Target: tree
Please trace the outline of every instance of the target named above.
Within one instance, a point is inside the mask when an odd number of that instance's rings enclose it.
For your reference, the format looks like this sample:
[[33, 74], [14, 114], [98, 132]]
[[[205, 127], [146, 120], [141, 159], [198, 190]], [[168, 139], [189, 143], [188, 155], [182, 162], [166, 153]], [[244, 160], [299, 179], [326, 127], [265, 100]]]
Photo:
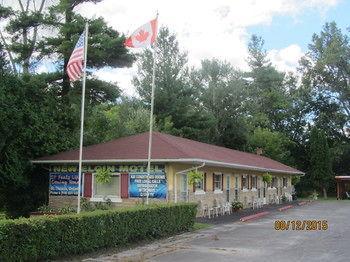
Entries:
[[[123, 43], [125, 37], [115, 30], [107, 26], [102, 18], [91, 19], [87, 19], [76, 13], [75, 9], [80, 5], [87, 2], [100, 2], [100, 0], [58, 0], [52, 3], [45, 0], [36, 1], [26, 0], [18, 0], [19, 6], [19, 10], [17, 10], [7, 7], [2, 16], [7, 21], [6, 30], [8, 35], [7, 40], [3, 35], [2, 39], [12, 62], [14, 70], [18, 67], [22, 70], [23, 74], [27, 74], [36, 72], [36, 67], [45, 61], [56, 65], [57, 71], [51, 72], [47, 76], [47, 82], [60, 90], [60, 95], [67, 104], [69, 102], [68, 93], [72, 88], [65, 70], [72, 51], [81, 33], [83, 32], [85, 23], [89, 21], [89, 48], [87, 66], [91, 69], [99, 69], [105, 67], [120, 67], [131, 66], [134, 60], [133, 56], [129, 54]], [[92, 99], [96, 97], [111, 99], [107, 101], [114, 101], [117, 97], [114, 90], [118, 88], [116, 83], [105, 84], [104, 81], [97, 80], [90, 72], [87, 81], [87, 95], [93, 93]], [[46, 34], [47, 31], [55, 33], [51, 34]]]
[[[41, 176], [32, 175], [33, 168], [28, 160], [36, 158], [43, 155], [47, 155], [71, 148], [78, 143], [78, 137], [75, 138], [69, 130], [62, 128], [60, 120], [62, 113], [60, 110], [56, 96], [54, 92], [49, 92], [42, 86], [46, 86], [46, 82], [39, 78], [32, 78], [24, 80], [6, 72], [2, 77], [0, 83], [0, 106], [2, 109], [0, 114], [0, 199], [4, 200], [5, 209], [8, 215], [13, 216], [27, 215], [39, 203], [34, 201], [37, 197], [35, 188], [44, 179], [49, 179], [44, 174]], [[33, 178], [37, 179], [35, 183], [31, 183]], [[45, 201], [44, 198], [39, 201]]]
[[327, 138], [324, 132], [317, 128], [318, 127], [313, 127], [311, 130], [309, 145], [309, 149], [310, 165], [308, 173], [315, 189], [323, 191], [324, 198], [327, 198], [327, 191], [329, 187], [330, 183], [332, 179], [332, 160], [328, 144]]
[[118, 104], [103, 104], [94, 106], [92, 112], [87, 118], [85, 131], [85, 144], [96, 144], [121, 137], [141, 133], [149, 130], [149, 116], [150, 112], [148, 110], [144, 109], [141, 103], [135, 99], [123, 98]]
[[[168, 28], [162, 27], [159, 31], [157, 42], [156, 53], [155, 96], [154, 113], [160, 130], [165, 130], [173, 134], [195, 139], [200, 139], [202, 133], [206, 131], [205, 128], [207, 120], [200, 115], [201, 109], [196, 100], [195, 91], [189, 86], [189, 74], [187, 64], [187, 53], [181, 52], [175, 34], [171, 33]], [[151, 50], [147, 49], [141, 53], [138, 65], [138, 71], [137, 76], [132, 80], [144, 104], [148, 107], [151, 100], [151, 86], [153, 59], [153, 55]]]
[[3, 47], [0, 42], [0, 75], [3, 76], [8, 69], [7, 66], [7, 62], [5, 56], [5, 51], [4, 53]]
[[263, 154], [275, 160], [280, 161], [284, 163], [292, 165], [294, 161], [289, 150], [290, 145], [292, 142], [283, 134], [276, 131], [271, 131], [267, 129], [260, 128], [256, 128], [250, 136], [248, 141], [249, 145], [251, 151], [255, 151], [258, 147], [263, 149]]
[[208, 115], [212, 119], [211, 124], [208, 128], [211, 134], [207, 142], [210, 142], [231, 148], [242, 149], [245, 147], [247, 140], [247, 124], [245, 120], [245, 108], [244, 108], [246, 96], [246, 83], [241, 72], [234, 69], [230, 63], [216, 59], [210, 60], [203, 60], [200, 69], [192, 70], [191, 75], [191, 87], [197, 91], [200, 103], [203, 107]]
[[350, 74], [349, 70], [350, 64], [350, 48], [349, 37], [343, 33], [337, 26], [335, 22], [325, 24], [320, 34], [314, 34], [312, 38], [312, 42], [309, 46], [309, 50], [301, 62], [304, 81], [307, 84], [331, 102], [336, 102], [341, 108], [341, 112], [346, 115], [347, 121], [347, 126], [349, 126], [350, 116]]
[[285, 74], [277, 71], [271, 64], [267, 57], [266, 51], [263, 48], [264, 42], [262, 38], [253, 35], [248, 46], [249, 56], [248, 61], [251, 71], [246, 74], [250, 82], [248, 89], [249, 93], [248, 96], [250, 100], [247, 109], [250, 114], [253, 125], [257, 127], [270, 128], [275, 131], [283, 132], [288, 118], [288, 110], [291, 104], [292, 104], [290, 99], [288, 99], [289, 95], [285, 87]]

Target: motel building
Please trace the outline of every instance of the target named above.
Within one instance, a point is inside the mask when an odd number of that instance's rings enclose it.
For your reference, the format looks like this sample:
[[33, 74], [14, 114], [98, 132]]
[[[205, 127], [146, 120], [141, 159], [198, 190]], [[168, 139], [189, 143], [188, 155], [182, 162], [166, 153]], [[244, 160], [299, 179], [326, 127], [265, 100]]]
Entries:
[[[151, 175], [149, 181], [149, 196], [150, 202], [158, 201], [175, 202], [198, 202], [201, 206], [212, 207], [226, 203], [236, 201], [242, 202], [245, 208], [250, 207], [257, 203], [263, 204], [278, 203], [284, 195], [289, 201], [294, 190], [291, 181], [292, 176], [304, 174], [303, 172], [258, 154], [248, 153], [208, 144], [157, 132], [153, 132]], [[111, 201], [116, 205], [124, 206], [144, 202], [147, 192], [147, 164], [148, 142], [149, 132], [121, 138], [99, 144], [84, 147], [83, 154], [82, 196], [89, 201], [96, 202]], [[42, 165], [49, 170], [49, 206], [58, 208], [70, 205], [76, 208], [78, 188], [78, 162], [79, 150], [77, 149], [39, 158], [32, 161], [33, 164]], [[108, 170], [112, 176], [109, 183], [98, 183], [95, 178], [98, 169]], [[194, 185], [189, 185], [187, 173], [192, 170], [196, 170], [204, 174], [202, 180]], [[272, 176], [272, 182], [268, 184], [261, 179], [266, 172]]]

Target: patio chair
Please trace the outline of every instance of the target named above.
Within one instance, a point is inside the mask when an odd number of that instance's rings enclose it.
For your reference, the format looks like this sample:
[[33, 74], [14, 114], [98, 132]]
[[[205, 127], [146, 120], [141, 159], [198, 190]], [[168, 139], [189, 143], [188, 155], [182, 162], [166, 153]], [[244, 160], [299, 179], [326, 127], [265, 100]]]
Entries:
[[260, 198], [258, 199], [257, 200], [257, 208], [262, 208], [263, 204], [263, 200]]
[[209, 208], [207, 204], [203, 204], [205, 205], [201, 206], [201, 215], [202, 217], [209, 216]]
[[221, 206], [215, 198], [213, 202], [213, 207], [212, 207], [214, 211], [215, 216], [219, 216], [221, 210]]
[[231, 204], [228, 202], [226, 202], [223, 206], [223, 212], [224, 216], [226, 214], [231, 214]]

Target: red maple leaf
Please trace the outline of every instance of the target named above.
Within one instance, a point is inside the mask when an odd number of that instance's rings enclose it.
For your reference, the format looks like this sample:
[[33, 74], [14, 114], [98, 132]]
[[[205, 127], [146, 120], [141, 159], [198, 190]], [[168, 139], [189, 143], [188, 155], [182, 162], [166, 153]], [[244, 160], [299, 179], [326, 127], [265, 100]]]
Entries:
[[143, 41], [147, 40], [148, 36], [149, 36], [149, 32], [145, 31], [142, 28], [135, 37], [138, 42], [145, 42]]

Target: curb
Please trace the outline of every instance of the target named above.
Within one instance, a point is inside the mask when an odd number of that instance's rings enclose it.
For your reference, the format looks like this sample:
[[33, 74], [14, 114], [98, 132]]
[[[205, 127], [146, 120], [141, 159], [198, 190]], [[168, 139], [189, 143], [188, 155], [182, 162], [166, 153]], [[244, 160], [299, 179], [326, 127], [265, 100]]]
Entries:
[[298, 203], [299, 206], [306, 205], [308, 203], [305, 201], [301, 202]]
[[292, 205], [288, 205], [283, 207], [282, 207], [278, 209], [278, 211], [282, 211], [295, 207]]
[[259, 218], [266, 215], [270, 213], [271, 212], [265, 211], [263, 212], [258, 213], [251, 215], [242, 217], [241, 219], [240, 217], [240, 221], [244, 222], [250, 220], [254, 219]]

